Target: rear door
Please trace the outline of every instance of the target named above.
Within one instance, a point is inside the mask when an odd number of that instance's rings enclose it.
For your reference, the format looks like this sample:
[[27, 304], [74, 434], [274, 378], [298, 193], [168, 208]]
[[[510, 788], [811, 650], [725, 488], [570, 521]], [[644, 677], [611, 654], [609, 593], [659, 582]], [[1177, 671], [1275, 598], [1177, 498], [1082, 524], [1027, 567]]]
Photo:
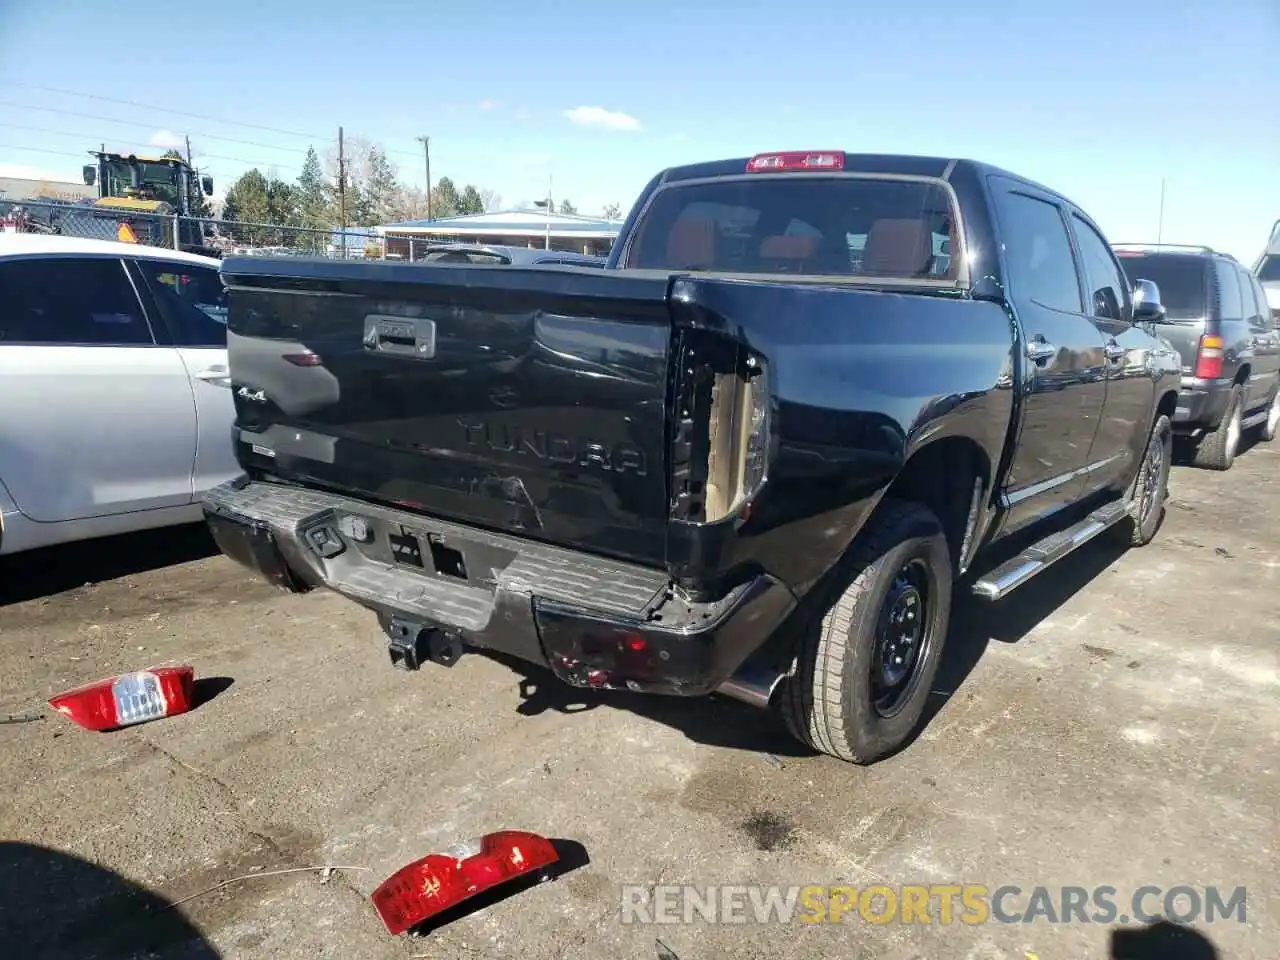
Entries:
[[227, 294], [216, 267], [191, 262], [139, 259], [130, 263], [138, 284], [164, 324], [189, 379], [195, 403], [197, 441], [191, 480], [192, 500], [199, 500], [208, 489], [240, 474], [230, 436], [234, 415], [226, 346]]
[[1075, 502], [1080, 494], [1094, 439], [1103, 411], [1108, 384], [1103, 334], [1085, 312], [1075, 254], [1060, 201], [1019, 182], [993, 176], [991, 183], [1004, 243], [1010, 293], [1024, 337], [1024, 378], [1026, 383], [1020, 432], [1004, 493], [1008, 513], [1005, 530], [1010, 533]]
[[1091, 320], [1102, 336], [1107, 382], [1105, 406], [1090, 452], [1083, 496], [1108, 487], [1125, 487], [1146, 447], [1148, 430], [1154, 409], [1154, 388], [1147, 353], [1155, 344], [1145, 331], [1131, 324], [1132, 309], [1129, 282], [1108, 244], [1094, 225], [1077, 211], [1072, 212], [1070, 219], [1085, 282], [1085, 305]]
[[122, 261], [113, 257], [35, 256], [0, 260], [0, 466], [4, 482], [23, 514], [39, 522], [58, 522], [188, 504], [196, 435], [194, 402], [184, 367], [173, 349], [158, 345], [150, 322]]

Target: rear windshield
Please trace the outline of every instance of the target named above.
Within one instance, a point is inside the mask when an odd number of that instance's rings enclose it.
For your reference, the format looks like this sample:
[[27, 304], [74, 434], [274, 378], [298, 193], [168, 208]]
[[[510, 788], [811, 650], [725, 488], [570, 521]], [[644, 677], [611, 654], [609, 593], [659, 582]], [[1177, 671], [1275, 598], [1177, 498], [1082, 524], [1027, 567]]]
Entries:
[[1270, 282], [1280, 281], [1280, 256], [1270, 255], [1263, 259], [1257, 270], [1257, 275], [1260, 280]]
[[955, 280], [958, 257], [952, 261], [956, 228], [948, 190], [933, 182], [762, 174], [753, 177], [670, 186], [660, 191], [644, 214], [624, 266], [644, 269], [701, 270], [742, 274], [780, 274], [944, 280]]
[[1161, 300], [1170, 319], [1198, 319], [1206, 316], [1206, 260], [1201, 258], [1166, 254], [1134, 254], [1119, 252], [1117, 256], [1131, 283], [1141, 279], [1152, 281], [1158, 286]]

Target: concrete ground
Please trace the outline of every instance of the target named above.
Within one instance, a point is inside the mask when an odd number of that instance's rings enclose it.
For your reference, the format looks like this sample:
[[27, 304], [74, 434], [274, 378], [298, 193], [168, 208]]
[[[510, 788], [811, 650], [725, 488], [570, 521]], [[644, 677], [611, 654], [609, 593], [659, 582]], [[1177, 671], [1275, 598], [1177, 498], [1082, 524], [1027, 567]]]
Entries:
[[[649, 926], [619, 923], [621, 884], [984, 884], [1114, 886], [1122, 909], [1140, 885], [1248, 887], [1247, 919], [1197, 926], [1221, 957], [1274, 958], [1280, 933], [1274, 882], [1280, 819], [1280, 598], [1280, 448], [1255, 447], [1227, 474], [1175, 469], [1168, 519], [1155, 545], [1120, 555], [1097, 543], [994, 608], [965, 604], [957, 614], [934, 718], [909, 750], [866, 770], [802, 753], [770, 717], [729, 702], [584, 696], [481, 656], [411, 675], [391, 670], [373, 617], [333, 595], [283, 596], [216, 555], [199, 530], [127, 538], [16, 559], [0, 571], [0, 847], [0, 954], [7, 957], [554, 958], [657, 957], [657, 938], [680, 960], [732, 957], [1075, 958], [1112, 956], [1112, 924], [873, 925], [851, 917], [840, 925], [708, 924]], [[456, 840], [500, 828], [523, 828], [581, 843], [590, 863], [415, 940], [387, 936], [366, 897], [399, 866]], [[45, 697], [78, 683], [168, 660], [195, 663], [206, 702], [189, 715], [111, 734], [88, 734], [41, 708]], [[1208, 957], [1203, 940], [1182, 938], [1182, 946], [1126, 956]], [[353, 868], [331, 874], [274, 871], [327, 865]]]

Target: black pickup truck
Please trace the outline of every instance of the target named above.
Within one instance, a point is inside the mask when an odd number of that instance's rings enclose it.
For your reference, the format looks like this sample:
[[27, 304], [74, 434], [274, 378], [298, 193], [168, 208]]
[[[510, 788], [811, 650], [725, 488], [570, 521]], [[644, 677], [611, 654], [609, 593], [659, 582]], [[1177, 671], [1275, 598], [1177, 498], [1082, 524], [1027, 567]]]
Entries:
[[818, 151], [779, 153], [668, 169], [650, 182], [627, 219], [606, 269], [229, 258], [221, 266], [229, 291], [229, 362], [237, 416], [233, 439], [245, 476], [208, 494], [205, 514], [222, 551], [291, 591], [325, 586], [377, 612], [396, 664], [453, 663], [467, 648], [485, 648], [546, 667], [570, 685], [684, 695], [722, 692], [761, 706], [778, 703], [791, 731], [820, 751], [866, 764], [903, 744], [919, 721], [947, 632], [954, 583], [995, 601], [1103, 531], [1139, 546], [1154, 536], [1163, 515], [1179, 376], [1178, 355], [1155, 334], [1164, 317], [1156, 286], [1138, 279], [1131, 289], [1105, 239], [1087, 215], [1056, 192], [975, 161]]

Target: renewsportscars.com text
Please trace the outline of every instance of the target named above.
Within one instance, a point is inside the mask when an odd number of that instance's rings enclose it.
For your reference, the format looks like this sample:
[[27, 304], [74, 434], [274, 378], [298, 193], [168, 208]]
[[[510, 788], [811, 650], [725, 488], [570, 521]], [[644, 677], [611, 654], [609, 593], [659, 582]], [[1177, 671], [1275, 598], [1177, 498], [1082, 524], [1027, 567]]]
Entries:
[[932, 884], [924, 885], [821, 886], [691, 885], [623, 886], [620, 922], [627, 924], [758, 923], [836, 923], [847, 922], [919, 924], [1100, 924], [1151, 923], [1163, 919], [1178, 923], [1231, 921], [1246, 922], [1246, 888], [1143, 885], [1123, 894], [1114, 886], [1021, 887], [1016, 885]]

